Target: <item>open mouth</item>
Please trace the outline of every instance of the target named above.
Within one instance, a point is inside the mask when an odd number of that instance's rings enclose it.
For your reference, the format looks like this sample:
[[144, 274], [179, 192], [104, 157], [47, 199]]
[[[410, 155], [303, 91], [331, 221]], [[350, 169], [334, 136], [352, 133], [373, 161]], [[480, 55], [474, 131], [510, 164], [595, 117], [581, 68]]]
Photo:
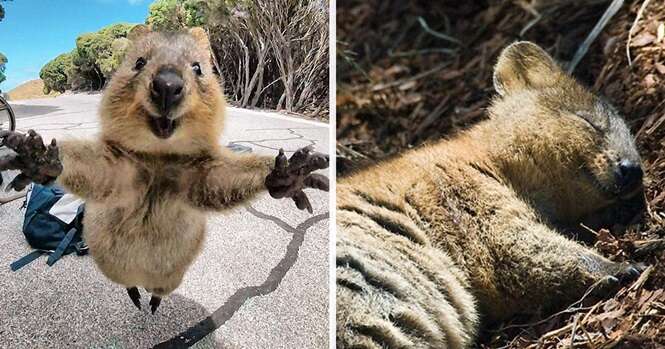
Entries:
[[151, 116], [149, 120], [150, 127], [153, 133], [159, 138], [166, 139], [170, 137], [174, 132], [178, 124], [178, 120], [172, 120], [165, 116], [157, 117]]

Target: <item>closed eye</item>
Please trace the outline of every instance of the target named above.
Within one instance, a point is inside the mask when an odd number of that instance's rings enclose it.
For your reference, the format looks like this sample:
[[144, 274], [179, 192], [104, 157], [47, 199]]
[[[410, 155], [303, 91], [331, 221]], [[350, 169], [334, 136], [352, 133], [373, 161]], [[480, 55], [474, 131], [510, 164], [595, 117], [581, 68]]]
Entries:
[[578, 113], [574, 113], [577, 118], [582, 120], [590, 126], [596, 131], [602, 134], [603, 130], [603, 129], [591, 121], [592, 116], [585, 112], [576, 112]]

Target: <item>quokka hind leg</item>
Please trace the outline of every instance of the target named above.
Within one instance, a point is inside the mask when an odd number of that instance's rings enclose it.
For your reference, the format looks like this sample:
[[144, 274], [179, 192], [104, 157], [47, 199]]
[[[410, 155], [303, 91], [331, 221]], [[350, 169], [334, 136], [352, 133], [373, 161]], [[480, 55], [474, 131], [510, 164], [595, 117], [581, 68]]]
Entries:
[[128, 294], [133, 304], [139, 309], [141, 309], [140, 296], [140, 294], [137, 288], [138, 287], [129, 287], [131, 288], [126, 288]]
[[157, 310], [161, 303], [162, 298], [165, 294], [165, 289], [161, 288], [144, 288], [147, 292], [151, 293], [151, 297], [149, 303], [152, 315], [153, 314], [155, 314], [156, 310]]
[[152, 295], [149, 304], [151, 308], [151, 313], [154, 314], [155, 314], [156, 311], [161, 303], [161, 298], [160, 296]]
[[146, 291], [152, 294], [149, 303], [152, 314], [155, 314], [161, 303], [163, 297], [171, 293], [175, 288], [167, 289], [162, 287], [152, 288], [153, 289], [146, 288]]
[[609, 260], [591, 249], [564, 237], [546, 226], [539, 224], [530, 224], [515, 228], [496, 235], [492, 248], [496, 257], [494, 265], [498, 290], [502, 300], [480, 300], [494, 320], [500, 320], [517, 313], [536, 313], [542, 311], [548, 313], [566, 306], [580, 299], [586, 294], [602, 298], [610, 296], [623, 285], [637, 278], [645, 267], [626, 263], [617, 263]]

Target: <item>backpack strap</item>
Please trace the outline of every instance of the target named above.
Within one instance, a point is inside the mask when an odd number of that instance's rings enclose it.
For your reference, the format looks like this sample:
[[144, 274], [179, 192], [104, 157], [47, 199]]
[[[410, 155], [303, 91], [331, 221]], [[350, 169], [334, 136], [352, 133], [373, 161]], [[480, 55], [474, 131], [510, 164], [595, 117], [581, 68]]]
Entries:
[[47, 251], [40, 250], [36, 250], [14, 262], [10, 265], [10, 267], [12, 271], [16, 271], [35, 260], [36, 259], [42, 255], [48, 253]]
[[77, 231], [77, 228], [72, 227], [58, 245], [55, 251], [48, 256], [47, 263], [50, 267], [57, 262], [61, 258], [63, 254], [66, 249], [70, 244]]

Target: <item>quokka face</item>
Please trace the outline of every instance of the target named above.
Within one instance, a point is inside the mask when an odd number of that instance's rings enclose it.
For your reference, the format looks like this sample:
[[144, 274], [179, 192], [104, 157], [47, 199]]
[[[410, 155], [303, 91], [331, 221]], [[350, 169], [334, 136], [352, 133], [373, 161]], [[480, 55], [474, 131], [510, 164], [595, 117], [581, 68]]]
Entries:
[[[500, 93], [490, 108], [490, 116], [498, 115], [502, 117], [513, 115], [513, 124], [517, 129], [513, 135], [524, 138], [524, 142], [514, 142], [514, 144], [529, 144], [529, 149], [512, 149], [517, 152], [512, 158], [520, 157], [520, 152], [533, 152], [526, 157], [531, 164], [520, 163], [519, 170], [532, 169], [534, 175], [513, 174], [524, 185], [520, 192], [529, 194], [531, 200], [551, 211], [558, 217], [565, 217], [564, 221], [575, 221], [597, 210], [622, 200], [630, 200], [643, 194], [641, 160], [629, 130], [619, 113], [604, 99], [595, 95], [564, 72], [545, 51], [532, 43], [518, 42], [507, 48], [498, 60], [494, 77], [495, 88]], [[538, 125], [549, 132], [522, 131], [518, 129]], [[567, 212], [569, 207], [575, 207], [575, 213]], [[588, 198], [585, 203], [580, 203], [580, 197]], [[535, 119], [531, 122], [520, 118]], [[510, 163], [506, 166], [510, 173]]]
[[171, 33], [151, 32], [146, 26], [138, 25], [128, 35], [131, 45], [121, 65], [112, 78], [107, 88], [102, 105], [102, 131], [104, 139], [122, 144], [129, 149], [142, 152], [191, 154], [209, 150], [209, 145], [216, 144], [221, 130], [225, 103], [216, 77], [213, 73], [207, 36], [203, 29], [194, 28], [185, 33]]

